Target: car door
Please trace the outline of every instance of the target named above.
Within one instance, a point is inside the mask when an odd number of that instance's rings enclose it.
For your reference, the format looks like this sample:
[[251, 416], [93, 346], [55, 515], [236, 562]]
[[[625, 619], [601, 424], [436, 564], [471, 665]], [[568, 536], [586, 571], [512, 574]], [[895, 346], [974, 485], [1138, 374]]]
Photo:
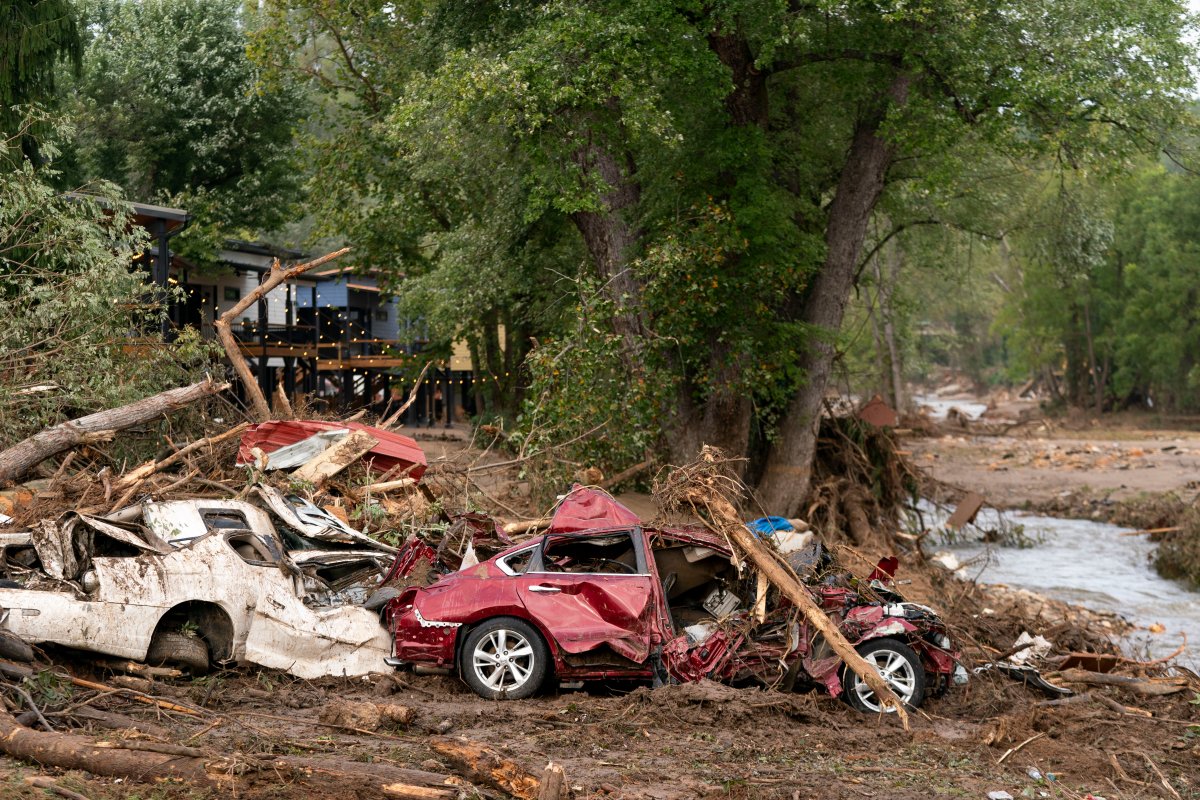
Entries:
[[641, 529], [627, 529], [546, 535], [534, 553], [528, 568], [516, 578], [518, 596], [532, 618], [548, 632], [562, 651], [571, 654], [585, 653], [605, 645], [639, 665], [647, 661], [653, 641], [655, 598]]

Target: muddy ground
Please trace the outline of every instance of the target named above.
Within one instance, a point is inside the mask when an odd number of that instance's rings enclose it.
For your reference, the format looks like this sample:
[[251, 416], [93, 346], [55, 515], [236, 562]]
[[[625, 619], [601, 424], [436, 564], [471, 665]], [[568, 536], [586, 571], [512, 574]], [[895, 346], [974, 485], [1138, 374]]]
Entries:
[[[576, 798], [918, 798], [941, 797], [984, 798], [998, 790], [1019, 797], [1200, 798], [1200, 704], [1200, 682], [1168, 697], [1147, 697], [1120, 689], [1094, 688], [1082, 702], [1051, 706], [1041, 694], [1005, 678], [983, 676], [926, 703], [905, 732], [893, 717], [867, 717], [820, 693], [783, 694], [751, 687], [736, 689], [709, 684], [669, 687], [588, 687], [587, 691], [554, 690], [528, 701], [482, 701], [455, 679], [402, 673], [363, 680], [299, 680], [277, 672], [240, 668], [193, 680], [157, 681], [151, 693], [199, 709], [195, 717], [160, 711], [116, 694], [74, 688], [47, 676], [27, 684], [32, 697], [61, 729], [77, 723], [98, 740], [125, 738], [183, 744], [213, 756], [273, 754], [316, 758], [344, 771], [389, 765], [446, 774], [455, 768], [429, 746], [435, 735], [461, 736], [490, 746], [536, 774], [551, 760], [563, 765]], [[1154, 433], [1104, 440], [1058, 433], [1053, 438], [919, 439], [907, 444], [919, 462], [956, 485], [984, 490], [995, 503], [1016, 506], [1063, 491], [1076, 483], [1134, 492], [1187, 487], [1187, 470], [1200, 465], [1200, 435]], [[901, 566], [909, 598], [931, 604], [946, 616], [970, 666], [993, 658], [1023, 630], [1051, 631], [1062, 649], [1113, 650], [1121, 623], [1054, 604], [962, 583], [911, 556]], [[217, 789], [169, 783], [148, 784], [34, 767], [7, 759], [0, 761], [0, 798], [44, 798], [49, 790], [28, 786], [25, 779], [40, 774], [85, 797], [206, 800], [212, 798], [382, 797], [353, 786], [332, 790], [303, 771], [247, 774]], [[321, 711], [342, 699], [404, 704], [416, 710], [415, 722], [359, 734], [319, 724]], [[120, 713], [159, 727], [147, 734], [104, 729], [71, 717], [73, 710], [85, 705]], [[81, 657], [53, 653], [56, 670], [111, 683], [113, 676]], [[484, 796], [503, 797], [500, 791], [485, 788]]]

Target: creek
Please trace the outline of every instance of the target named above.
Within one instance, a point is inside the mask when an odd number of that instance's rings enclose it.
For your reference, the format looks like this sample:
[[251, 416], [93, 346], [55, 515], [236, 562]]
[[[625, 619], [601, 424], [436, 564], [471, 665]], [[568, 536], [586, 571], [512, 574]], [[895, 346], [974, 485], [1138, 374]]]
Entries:
[[[1001, 583], [1097, 610], [1116, 612], [1138, 627], [1130, 636], [1130, 654], [1159, 657], [1171, 654], [1187, 638], [1188, 646], [1178, 661], [1193, 670], [1200, 666], [1200, 594], [1182, 583], [1162, 578], [1151, 564], [1154, 546], [1145, 535], [1124, 535], [1131, 530], [1095, 521], [1053, 518], [1020, 512], [1003, 512], [1004, 522], [1024, 526], [1024, 535], [1036, 542], [1030, 547], [1000, 547], [976, 541], [963, 541], [941, 548], [952, 552], [965, 566], [966, 575], [983, 583]], [[975, 525], [980, 530], [998, 529], [1002, 517], [989, 508], [981, 511]], [[1148, 629], [1157, 622], [1166, 630], [1154, 635]], [[976, 533], [968, 526], [965, 533]]]

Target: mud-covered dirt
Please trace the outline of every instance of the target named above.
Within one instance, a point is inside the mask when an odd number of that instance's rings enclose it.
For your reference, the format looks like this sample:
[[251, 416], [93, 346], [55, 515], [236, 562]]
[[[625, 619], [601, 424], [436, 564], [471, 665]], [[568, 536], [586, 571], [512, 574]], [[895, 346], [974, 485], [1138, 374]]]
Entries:
[[[427, 744], [434, 734], [458, 735], [489, 744], [537, 773], [549, 759], [562, 764], [578, 798], [880, 798], [983, 797], [995, 789], [1032, 797], [1173, 797], [1161, 783], [1158, 770], [1181, 797], [1200, 797], [1200, 741], [1184, 721], [1200, 725], [1196, 707], [1167, 699], [1150, 704], [1115, 695], [1171, 719], [1119, 716], [1102, 704], [1041, 707], [1038, 696], [1008, 681], [979, 680], [971, 687], [928, 702], [906, 734], [893, 718], [865, 717], [834, 700], [814, 694], [798, 695], [704, 684], [627, 691], [555, 692], [523, 702], [483, 702], [453, 679], [403, 675], [404, 688], [389, 679], [301, 682], [269, 673], [221, 674], [193, 684], [162, 686], [161, 695], [195, 701], [206, 698], [209, 713], [197, 720], [166, 718], [116, 702], [122, 712], [154, 720], [170, 730], [174, 740], [217, 753], [289, 753], [353, 763], [393, 764], [444, 773], [449, 768]], [[302, 773], [242, 786], [236, 793], [165, 784], [142, 786], [70, 772], [55, 779], [90, 798], [310, 798], [311, 792]], [[316, 726], [319, 711], [336, 698], [377, 700], [381, 697], [416, 708], [419, 717], [407, 730], [394, 728], [369, 737]], [[21, 782], [33, 769], [8, 762], [0, 776], [0, 794], [6, 797], [44, 797]], [[1029, 770], [1057, 776], [1054, 782], [1030, 778]], [[1008, 750], [1029, 741], [999, 764]]]

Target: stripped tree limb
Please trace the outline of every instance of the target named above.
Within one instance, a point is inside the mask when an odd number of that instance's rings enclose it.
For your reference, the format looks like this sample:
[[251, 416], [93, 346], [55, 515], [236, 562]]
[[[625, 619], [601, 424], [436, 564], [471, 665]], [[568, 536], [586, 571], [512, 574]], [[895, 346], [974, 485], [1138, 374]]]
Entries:
[[214, 327], [230, 361], [242, 382], [245, 391], [251, 402], [252, 414], [258, 422], [271, 420], [271, 410], [267, 400], [250, 370], [232, 333], [231, 324], [234, 319], [281, 284], [347, 253], [351, 248], [343, 248], [305, 263], [282, 269], [277, 260], [262, 283], [214, 321]]
[[238, 435], [248, 427], [250, 423], [243, 423], [223, 433], [197, 440], [187, 445], [157, 461], [148, 461], [127, 473], [117, 480], [115, 486], [122, 490], [172, 466], [188, 455], [203, 447], [216, 444]]
[[789, 569], [782, 565], [774, 552], [745, 526], [733, 503], [745, 490], [740, 481], [731, 475], [727, 465], [729, 461], [719, 449], [704, 445], [697, 462], [674, 470], [655, 486], [655, 499], [665, 508], [689, 508], [711, 528], [730, 542], [734, 549], [751, 561], [784, 596], [799, 608], [813, 628], [823, 636], [833, 650], [873, 691], [881, 707], [895, 709], [905, 729], [909, 729], [908, 716], [901, 702], [877, 670], [864, 660], [812, 598], [808, 591]]
[[398, 410], [378, 425], [382, 429], [388, 429], [397, 423], [405, 412], [414, 404], [421, 383], [433, 362], [427, 362], [420, 372], [408, 397]]
[[148, 422], [164, 414], [223, 391], [230, 384], [214, 382], [210, 377], [190, 386], [172, 389], [114, 409], [109, 409], [60, 424], [42, 431], [5, 450], [0, 453], [0, 485], [8, 484], [22, 477], [40, 462], [54, 455], [82, 444], [96, 441], [99, 435], [109, 439], [115, 432]]

